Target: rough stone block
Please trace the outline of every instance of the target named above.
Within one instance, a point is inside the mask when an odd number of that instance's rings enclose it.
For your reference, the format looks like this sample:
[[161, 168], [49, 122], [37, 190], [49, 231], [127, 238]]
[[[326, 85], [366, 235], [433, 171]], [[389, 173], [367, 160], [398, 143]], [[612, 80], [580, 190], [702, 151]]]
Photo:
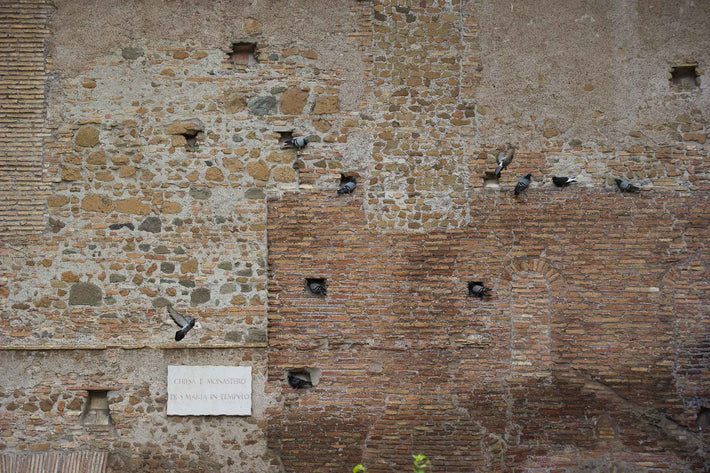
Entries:
[[99, 130], [91, 125], [85, 125], [80, 127], [76, 134], [75, 139], [75, 145], [82, 147], [93, 147], [99, 144]]
[[281, 113], [285, 114], [300, 115], [307, 102], [309, 94], [307, 92], [297, 88], [292, 88], [283, 93], [280, 102], [280, 107]]
[[69, 294], [69, 305], [74, 306], [79, 306], [83, 305], [90, 306], [101, 306], [103, 294], [101, 290], [97, 285], [90, 283], [76, 283], [71, 288]]

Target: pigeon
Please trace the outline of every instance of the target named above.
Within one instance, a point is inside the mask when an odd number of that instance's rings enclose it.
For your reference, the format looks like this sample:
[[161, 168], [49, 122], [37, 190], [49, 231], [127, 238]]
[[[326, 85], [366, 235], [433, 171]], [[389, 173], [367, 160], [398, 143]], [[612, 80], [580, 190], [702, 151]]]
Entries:
[[175, 340], [178, 341], [182, 340], [185, 336], [187, 332], [193, 328], [196, 322], [196, 319], [189, 316], [185, 316], [176, 311], [170, 304], [168, 310], [170, 315], [175, 322], [181, 329], [175, 333]]
[[311, 293], [312, 293], [316, 295], [323, 295], [323, 296], [327, 295], [326, 288], [325, 284], [317, 281], [312, 281], [308, 283], [308, 287]]
[[289, 385], [295, 389], [303, 389], [310, 388], [314, 385], [310, 381], [302, 379], [296, 375], [290, 374], [288, 376], [288, 381]]
[[527, 175], [519, 179], [514, 190], [514, 194], [517, 195], [526, 190], [530, 184], [531, 180], [531, 173], [528, 173]]
[[508, 144], [507, 149], [500, 152], [496, 158], [498, 165], [495, 171], [495, 177], [499, 177], [502, 170], [506, 168], [510, 165], [513, 159], [516, 147]]
[[469, 295], [480, 297], [482, 300], [484, 296], [489, 297], [490, 295], [490, 288], [487, 288], [481, 284], [472, 282], [468, 283]]
[[286, 148], [295, 148], [299, 151], [305, 147], [309, 142], [308, 138], [304, 137], [296, 137], [285, 141], [283, 147]]
[[615, 178], [615, 181], [619, 189], [623, 192], [639, 192], [640, 188], [639, 187], [632, 184], [631, 182], [627, 181], [622, 181], [621, 179]]
[[552, 177], [552, 181], [556, 187], [564, 187], [568, 185], [573, 182], [577, 182], [576, 177], [571, 178], [567, 177], [560, 177], [554, 176]]
[[338, 189], [337, 192], [339, 195], [346, 194], [351, 194], [354, 190], [356, 186], [356, 178], [352, 177], [350, 181], [347, 182]]

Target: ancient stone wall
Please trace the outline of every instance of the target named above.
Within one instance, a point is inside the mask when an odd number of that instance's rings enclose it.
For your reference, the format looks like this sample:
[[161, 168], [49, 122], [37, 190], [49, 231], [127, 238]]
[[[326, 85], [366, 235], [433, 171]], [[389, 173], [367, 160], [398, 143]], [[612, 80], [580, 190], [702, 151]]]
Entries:
[[[344, 471], [363, 461], [375, 472], [406, 468], [413, 452], [428, 454], [440, 471], [696, 471], [705, 453], [697, 430], [708, 407], [707, 279], [708, 119], [709, 7], [702, 2], [527, 2], [523, 5], [475, 0], [358, 0], [281, 2], [200, 0], [180, 6], [159, 1], [21, 0], [0, 4], [0, 151], [0, 356], [7, 369], [0, 377], [0, 452], [107, 450], [109, 471]], [[187, 418], [165, 415], [167, 365], [251, 365], [254, 375], [254, 414], [244, 418]], [[98, 427], [85, 420], [91, 392], [105, 390], [113, 423]], [[197, 327], [179, 344], [166, 305], [198, 317]], [[296, 391], [286, 382], [289, 369], [320, 368], [318, 386]], [[497, 152], [509, 143], [518, 146], [514, 161], [497, 182], [489, 181]], [[329, 293], [324, 299], [306, 293], [305, 278], [327, 278]], [[641, 195], [620, 195], [612, 178], [629, 178], [643, 187]], [[481, 300], [465, 295], [471, 280], [493, 287], [493, 298]], [[530, 171], [534, 179], [526, 196], [511, 198], [516, 179]], [[548, 181], [551, 175], [577, 175], [579, 182], [561, 192]], [[281, 149], [290, 134], [311, 140], [302, 152]], [[355, 194], [334, 197], [343, 177], [357, 178]]]

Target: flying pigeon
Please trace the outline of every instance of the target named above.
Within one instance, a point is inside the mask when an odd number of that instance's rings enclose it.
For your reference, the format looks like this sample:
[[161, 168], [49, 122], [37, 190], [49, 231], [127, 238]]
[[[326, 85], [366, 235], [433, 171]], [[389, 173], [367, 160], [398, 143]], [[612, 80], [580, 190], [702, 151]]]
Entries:
[[623, 192], [639, 192], [640, 188], [639, 187], [632, 184], [631, 182], [627, 181], [622, 181], [621, 179], [615, 178], [615, 181], [619, 189]]
[[480, 297], [482, 299], [490, 296], [490, 288], [486, 288], [486, 287], [480, 284], [472, 282], [469, 282], [468, 287], [469, 291], [469, 295]]
[[178, 341], [182, 340], [185, 336], [187, 332], [193, 328], [196, 322], [196, 319], [189, 316], [184, 315], [178, 312], [169, 304], [168, 309], [170, 315], [175, 322], [181, 329], [175, 333], [175, 340]]
[[354, 176], [351, 180], [347, 182], [338, 189], [337, 192], [339, 195], [346, 194], [351, 194], [354, 190], [356, 186], [356, 179]]
[[326, 287], [325, 284], [317, 281], [311, 281], [308, 285], [310, 292], [316, 295], [323, 295], [323, 296], [327, 295], [326, 291]]
[[288, 381], [289, 385], [295, 389], [303, 389], [310, 388], [314, 385], [309, 381], [305, 380], [293, 374], [288, 374]]
[[573, 182], [577, 182], [576, 177], [571, 178], [567, 177], [560, 177], [554, 176], [552, 177], [552, 181], [556, 187], [564, 187], [568, 185]]
[[514, 190], [514, 194], [517, 195], [526, 190], [530, 184], [531, 180], [531, 173], [528, 173], [527, 175], [519, 179]]
[[308, 138], [304, 137], [297, 137], [288, 140], [284, 142], [283, 147], [286, 148], [295, 148], [299, 151], [305, 147], [309, 142]]
[[502, 170], [506, 168], [510, 165], [513, 159], [516, 147], [508, 144], [507, 149], [500, 152], [496, 158], [498, 165], [495, 171], [495, 177], [499, 177]]

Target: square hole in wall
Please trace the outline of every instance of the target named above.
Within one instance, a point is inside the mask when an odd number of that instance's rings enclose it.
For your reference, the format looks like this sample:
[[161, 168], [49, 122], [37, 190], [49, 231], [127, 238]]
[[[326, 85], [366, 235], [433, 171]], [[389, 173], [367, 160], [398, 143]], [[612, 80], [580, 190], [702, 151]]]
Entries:
[[356, 180], [357, 176], [353, 174], [347, 174], [341, 173], [340, 182], [340, 186], [342, 186], [350, 182], [356, 182]]
[[250, 42], [237, 42], [232, 44], [232, 49], [229, 54], [232, 65], [250, 66], [258, 64], [257, 53], [257, 47], [256, 43]]
[[483, 298], [484, 296], [489, 298], [490, 294], [490, 289], [485, 287], [484, 283], [481, 281], [469, 281], [468, 284], [468, 295], [470, 296]]
[[291, 130], [276, 130], [279, 135], [279, 145], [283, 146], [288, 141], [292, 139], [293, 139], [293, 131]]
[[326, 280], [325, 278], [306, 278], [306, 288], [309, 293], [316, 295], [323, 296], [327, 295], [327, 291]]
[[307, 389], [318, 385], [321, 375], [321, 370], [318, 368], [303, 367], [305, 368], [297, 368], [291, 369], [286, 372], [286, 380], [291, 387], [295, 389]]
[[684, 64], [671, 67], [670, 74], [671, 75], [670, 82], [672, 89], [678, 91], [687, 91], [695, 89], [699, 87], [699, 74], [697, 68], [697, 63], [692, 62], [690, 63]]
[[500, 185], [498, 176], [497, 178], [494, 173], [486, 173], [483, 178], [483, 185], [484, 189], [500, 189]]
[[200, 135], [201, 131], [196, 131], [194, 132], [187, 132], [182, 134], [186, 141], [186, 150], [193, 151], [197, 149], [198, 143], [198, 138]]
[[86, 425], [112, 425], [113, 423], [108, 402], [108, 390], [102, 389], [88, 389], [88, 397], [85, 403], [83, 411], [80, 417], [81, 424]]

